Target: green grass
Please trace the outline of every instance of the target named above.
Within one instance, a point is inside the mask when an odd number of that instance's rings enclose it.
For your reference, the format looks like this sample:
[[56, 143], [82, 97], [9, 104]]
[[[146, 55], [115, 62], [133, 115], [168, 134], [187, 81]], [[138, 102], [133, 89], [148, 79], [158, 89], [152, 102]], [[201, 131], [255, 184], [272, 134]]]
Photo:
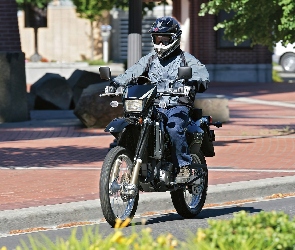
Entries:
[[90, 65], [104, 65], [108, 64], [106, 63], [101, 59], [99, 60], [86, 60], [86, 62]]
[[274, 69], [274, 66], [278, 66], [278, 64], [276, 63], [272, 63], [273, 68], [272, 71], [272, 76], [273, 82], [283, 82], [283, 79], [279, 76], [278, 71]]

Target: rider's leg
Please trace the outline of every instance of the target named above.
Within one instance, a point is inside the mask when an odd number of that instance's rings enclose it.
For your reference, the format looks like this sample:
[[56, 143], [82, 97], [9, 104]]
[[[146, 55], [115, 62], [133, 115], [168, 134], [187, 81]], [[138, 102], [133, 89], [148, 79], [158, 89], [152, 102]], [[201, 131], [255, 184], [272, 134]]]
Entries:
[[170, 136], [172, 144], [173, 144], [176, 158], [178, 162], [178, 166], [180, 167], [180, 171], [177, 177], [176, 182], [185, 182], [189, 177], [189, 168], [192, 160], [188, 148], [185, 132], [185, 128], [188, 124], [189, 120], [189, 109], [185, 106], [177, 106], [166, 111], [166, 115], [168, 119], [166, 126], [166, 128]]

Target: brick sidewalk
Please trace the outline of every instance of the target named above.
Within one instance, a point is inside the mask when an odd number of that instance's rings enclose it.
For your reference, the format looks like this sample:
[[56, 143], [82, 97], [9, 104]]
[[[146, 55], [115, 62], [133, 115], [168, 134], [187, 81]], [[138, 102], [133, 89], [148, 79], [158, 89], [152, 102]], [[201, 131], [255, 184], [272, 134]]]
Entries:
[[[87, 129], [76, 125], [62, 126], [46, 126], [46, 122], [38, 127], [38, 122], [33, 126], [0, 126], [0, 151], [1, 155], [0, 164], [1, 185], [0, 192], [0, 210], [12, 209], [95, 199], [99, 198], [98, 190], [100, 169], [109, 144], [114, 139], [100, 129]], [[216, 157], [206, 159], [209, 167], [209, 185], [221, 184], [245, 180], [254, 180], [272, 177], [295, 175], [295, 158], [294, 154], [295, 144], [295, 108], [289, 108], [267, 105], [250, 104], [232, 99], [229, 103], [231, 121], [219, 129], [215, 129], [216, 137], [215, 147], [216, 151]], [[223, 94], [239, 97], [249, 97], [262, 100], [277, 101], [283, 101], [287, 103], [294, 103], [295, 85], [281, 85], [276, 87], [263, 85], [266, 89], [252, 84], [248, 86], [217, 85], [213, 83], [210, 93]]]

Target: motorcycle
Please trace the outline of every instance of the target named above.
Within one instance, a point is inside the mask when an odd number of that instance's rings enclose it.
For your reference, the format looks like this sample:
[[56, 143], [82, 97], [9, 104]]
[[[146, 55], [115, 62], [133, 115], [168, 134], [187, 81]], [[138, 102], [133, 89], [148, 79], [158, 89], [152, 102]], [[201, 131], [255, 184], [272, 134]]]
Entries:
[[[164, 106], [158, 101], [160, 96], [188, 96], [191, 86], [184, 86], [176, 90], [172, 88], [158, 94], [157, 87], [147, 77], [141, 76], [132, 80], [124, 87], [115, 88], [109, 85], [105, 89], [105, 93], [99, 96], [122, 96], [122, 103], [113, 100], [110, 105], [116, 107], [123, 105], [124, 113], [123, 117], [113, 119], [105, 128], [105, 132], [111, 133], [115, 138], [116, 142], [106, 155], [101, 171], [100, 180], [100, 199], [102, 212], [107, 222], [114, 228], [117, 219], [124, 221], [128, 218], [132, 219], [136, 213], [140, 192], [163, 192], [170, 191], [171, 197], [174, 207], [178, 214], [185, 218], [192, 218], [199, 214], [204, 205], [207, 193], [208, 181], [208, 171], [205, 158], [215, 156], [213, 142], [215, 138], [214, 130], [210, 130], [210, 124], [220, 128], [223, 124], [219, 122], [212, 122], [211, 116], [202, 116], [202, 109], [192, 109], [190, 115], [190, 122], [186, 129], [186, 135], [192, 160], [190, 177], [186, 183], [176, 183], [175, 179], [178, 172], [171, 156], [172, 147], [169, 135], [162, 126], [163, 120], [156, 108]], [[192, 69], [188, 67], [179, 67], [178, 72], [178, 80], [186, 81], [192, 77]], [[100, 67], [100, 77], [105, 80], [111, 80], [111, 73], [109, 67]], [[139, 84], [140, 77], [145, 79], [145, 84]]]

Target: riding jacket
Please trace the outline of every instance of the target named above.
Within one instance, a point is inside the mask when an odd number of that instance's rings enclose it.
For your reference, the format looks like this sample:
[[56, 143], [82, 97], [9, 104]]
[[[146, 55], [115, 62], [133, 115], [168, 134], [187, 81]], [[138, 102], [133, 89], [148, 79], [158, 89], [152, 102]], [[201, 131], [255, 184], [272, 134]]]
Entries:
[[157, 85], [157, 91], [162, 92], [170, 88], [177, 89], [184, 86], [184, 80], [177, 80], [171, 87], [171, 82], [177, 79], [178, 69], [181, 66], [188, 66], [192, 68], [192, 78], [188, 80], [188, 85], [193, 86], [193, 94], [192, 92], [188, 98], [181, 98], [173, 96], [164, 96], [161, 101], [164, 101], [168, 106], [183, 105], [191, 106], [196, 92], [202, 93], [208, 88], [209, 76], [207, 69], [201, 62], [192, 55], [178, 48], [168, 56], [162, 59], [159, 59], [154, 51], [143, 57], [135, 64], [128, 69], [122, 74], [113, 79], [116, 84], [122, 86], [126, 85], [131, 79], [145, 74], [151, 81]]

